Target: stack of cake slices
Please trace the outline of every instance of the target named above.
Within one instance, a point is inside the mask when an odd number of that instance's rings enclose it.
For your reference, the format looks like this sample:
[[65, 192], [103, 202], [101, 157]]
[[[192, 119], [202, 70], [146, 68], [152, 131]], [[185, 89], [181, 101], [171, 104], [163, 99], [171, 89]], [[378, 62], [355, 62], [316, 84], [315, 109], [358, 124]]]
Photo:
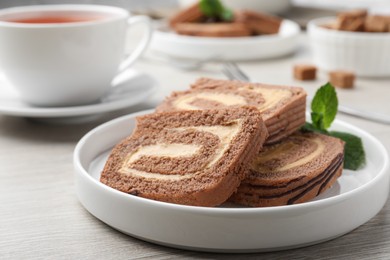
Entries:
[[137, 118], [137, 126], [132, 135], [115, 146], [108, 159], [101, 175], [101, 182], [115, 189], [137, 196], [172, 203], [197, 206], [217, 206], [227, 201], [254, 207], [279, 206], [305, 202], [312, 199], [333, 185], [341, 174], [343, 166], [344, 143], [339, 139], [316, 133], [299, 131], [305, 120], [306, 92], [301, 88], [202, 78], [193, 83], [188, 91], [175, 92], [156, 108], [157, 112]]

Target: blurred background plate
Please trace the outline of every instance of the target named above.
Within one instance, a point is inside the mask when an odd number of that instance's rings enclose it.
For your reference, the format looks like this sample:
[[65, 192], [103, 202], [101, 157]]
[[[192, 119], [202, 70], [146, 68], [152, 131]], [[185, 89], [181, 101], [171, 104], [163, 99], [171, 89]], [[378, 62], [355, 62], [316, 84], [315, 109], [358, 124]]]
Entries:
[[280, 29], [279, 34], [275, 35], [265, 35], [249, 37], [223, 38], [202, 37], [179, 35], [170, 30], [166, 25], [162, 25], [156, 30], [151, 43], [151, 50], [165, 54], [172, 57], [193, 59], [200, 60], [208, 60], [212, 59], [219, 60], [254, 60], [278, 57], [293, 53], [299, 45], [299, 35], [301, 30], [298, 24], [289, 20], [284, 20]]

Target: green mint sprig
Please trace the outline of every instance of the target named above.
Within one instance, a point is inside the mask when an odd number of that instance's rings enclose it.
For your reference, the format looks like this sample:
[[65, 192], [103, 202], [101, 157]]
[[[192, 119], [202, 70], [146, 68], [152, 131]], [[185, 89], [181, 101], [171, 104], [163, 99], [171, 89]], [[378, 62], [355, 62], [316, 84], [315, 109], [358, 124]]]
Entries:
[[330, 127], [336, 116], [338, 108], [338, 103], [337, 94], [333, 86], [329, 83], [318, 89], [311, 103], [311, 115], [312, 123], [306, 122], [302, 129], [305, 131], [312, 131], [317, 132], [338, 138], [345, 142], [344, 169], [356, 170], [364, 166], [366, 161], [364, 148], [362, 141], [359, 137], [348, 133], [333, 131], [328, 131], [329, 126]]
[[338, 108], [338, 101], [336, 92], [333, 86], [329, 83], [321, 87], [317, 92], [313, 99], [311, 104], [311, 108], [312, 112], [311, 113], [312, 123], [314, 127], [320, 130], [326, 131], [330, 127], [336, 116]]
[[221, 0], [200, 0], [199, 4], [201, 11], [206, 17], [214, 19], [223, 21], [228, 22], [232, 21], [234, 17], [233, 11], [225, 7], [220, 1]]

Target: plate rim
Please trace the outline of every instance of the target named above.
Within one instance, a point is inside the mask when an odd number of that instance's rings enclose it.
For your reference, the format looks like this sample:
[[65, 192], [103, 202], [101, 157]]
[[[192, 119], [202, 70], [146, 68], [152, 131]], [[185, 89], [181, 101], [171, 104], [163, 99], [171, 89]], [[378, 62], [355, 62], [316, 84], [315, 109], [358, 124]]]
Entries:
[[283, 19], [283, 23], [289, 24], [289, 26], [294, 26], [294, 32], [288, 35], [284, 36], [279, 34], [265, 35], [252, 36], [240, 37], [204, 37], [184, 35], [180, 35], [175, 33], [171, 31], [167, 32], [162, 30], [162, 28], [166, 28], [167, 24], [159, 25], [156, 29], [154, 33], [156, 37], [160, 37], [169, 38], [169, 40], [174, 40], [177, 42], [184, 42], [192, 44], [209, 44], [213, 45], [228, 44], [239, 44], [254, 43], [263, 41], [267, 41], [290, 38], [299, 35], [302, 31], [298, 23], [294, 21], [287, 19]]
[[341, 37], [353, 40], [378, 41], [378, 39], [383, 40], [383, 39], [388, 40], [390, 39], [390, 34], [385, 32], [385, 33], [381, 32], [377, 33], [363, 32], [341, 31], [322, 27], [319, 25], [329, 22], [333, 21], [337, 18], [334, 16], [329, 16], [323, 17], [313, 19], [308, 22], [307, 27], [308, 36], [312, 36], [314, 34], [321, 34], [325, 36], [330, 35], [333, 37]]
[[[301, 43], [300, 36], [302, 33], [300, 26], [295, 22], [284, 18], [284, 23], [292, 27], [292, 32], [281, 33], [274, 35], [265, 35], [250, 37], [226, 37], [222, 38], [214, 37], [200, 37], [183, 35], [179, 35], [170, 31], [164, 31], [158, 28], [163, 28], [164, 24], [157, 26], [149, 49], [154, 52], [166, 55], [173, 58], [182, 58], [196, 60], [223, 60], [246, 61], [271, 59], [288, 55], [297, 51]], [[248, 48], [252, 49], [250, 52], [241, 51]], [[189, 49], [193, 50], [190, 53]]]
[[155, 111], [153, 110], [145, 110], [119, 117], [109, 121], [94, 128], [81, 138], [77, 144], [74, 150], [73, 160], [76, 170], [90, 181], [102, 188], [105, 192], [109, 192], [113, 195], [118, 196], [122, 199], [149, 204], [147, 205], [162, 207], [166, 209], [172, 209], [187, 212], [205, 213], [218, 215], [255, 214], [273, 214], [285, 211], [289, 212], [294, 211], [309, 210], [312, 208], [323, 208], [338, 202], [349, 199], [355, 195], [355, 194], [370, 188], [373, 185], [385, 174], [389, 171], [389, 155], [386, 148], [384, 146], [378, 139], [366, 131], [352, 124], [346, 122], [342, 120], [336, 119], [337, 124], [351, 128], [354, 132], [362, 133], [370, 139], [380, 151], [381, 154], [383, 154], [384, 162], [377, 175], [372, 179], [366, 183], [350, 191], [329, 198], [297, 204], [271, 207], [255, 207], [233, 208], [209, 207], [193, 206], [169, 203], [129, 195], [114, 189], [103, 184], [91, 176], [88, 171], [82, 165], [80, 159], [82, 149], [87, 141], [94, 135], [113, 125], [123, 123], [130, 120], [134, 120], [136, 116], [143, 115]]
[[[113, 111], [132, 106], [137, 104], [141, 102], [154, 93], [158, 87], [158, 81], [154, 77], [147, 73], [136, 70], [130, 69], [136, 73], [136, 76], [148, 77], [153, 83], [149, 85], [147, 90], [140, 92], [136, 99], [132, 96], [126, 98], [103, 103], [96, 103], [84, 105], [64, 107], [8, 107], [0, 105], [0, 114], [4, 115], [20, 117], [41, 118], [57, 118], [79, 116], [83, 116], [92, 115], [100, 113]], [[3, 84], [7, 84], [4, 81]]]

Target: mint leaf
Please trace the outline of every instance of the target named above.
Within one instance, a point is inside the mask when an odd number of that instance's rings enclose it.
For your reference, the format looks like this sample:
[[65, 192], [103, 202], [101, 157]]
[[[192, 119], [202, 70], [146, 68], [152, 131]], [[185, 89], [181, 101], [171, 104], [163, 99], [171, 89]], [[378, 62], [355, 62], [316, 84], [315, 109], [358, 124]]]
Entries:
[[203, 14], [208, 17], [214, 17], [212, 18], [218, 17], [222, 13], [224, 9], [220, 1], [218, 0], [201, 0], [200, 3], [200, 8]]
[[228, 21], [232, 21], [234, 17], [233, 11], [223, 6], [223, 4], [219, 1], [221, 0], [202, 0], [199, 2], [199, 6], [202, 13], [209, 18], [212, 18], [217, 20]]
[[221, 14], [221, 17], [223, 21], [233, 21], [234, 17], [234, 14], [232, 10], [228, 9], [225, 8]]
[[356, 170], [364, 166], [366, 160], [365, 153], [362, 141], [359, 137], [348, 133], [333, 131], [328, 133], [327, 129], [330, 127], [336, 116], [338, 107], [338, 101], [336, 92], [333, 86], [329, 83], [328, 83], [318, 89], [311, 103], [311, 115], [312, 123], [307, 123], [300, 129], [303, 131], [310, 131], [317, 132], [338, 138], [345, 142], [344, 159], [344, 169]]
[[325, 85], [318, 89], [312, 101], [311, 106], [312, 113], [311, 113], [313, 125], [317, 128], [321, 130], [325, 130], [330, 127], [330, 126], [334, 120], [337, 113], [338, 105], [338, 101], [336, 92], [334, 87], [329, 83], [325, 84]]
[[329, 135], [340, 139], [344, 141], [345, 143], [344, 166], [345, 169], [357, 170], [363, 166], [365, 165], [366, 161], [365, 157], [365, 153], [362, 141], [360, 138], [354, 135], [347, 133], [333, 131], [329, 133]]
[[322, 114], [318, 114], [318, 113], [313, 112], [312, 111], [311, 116], [313, 127], [317, 128], [319, 130], [324, 130], [326, 129], [323, 124], [323, 116]]

